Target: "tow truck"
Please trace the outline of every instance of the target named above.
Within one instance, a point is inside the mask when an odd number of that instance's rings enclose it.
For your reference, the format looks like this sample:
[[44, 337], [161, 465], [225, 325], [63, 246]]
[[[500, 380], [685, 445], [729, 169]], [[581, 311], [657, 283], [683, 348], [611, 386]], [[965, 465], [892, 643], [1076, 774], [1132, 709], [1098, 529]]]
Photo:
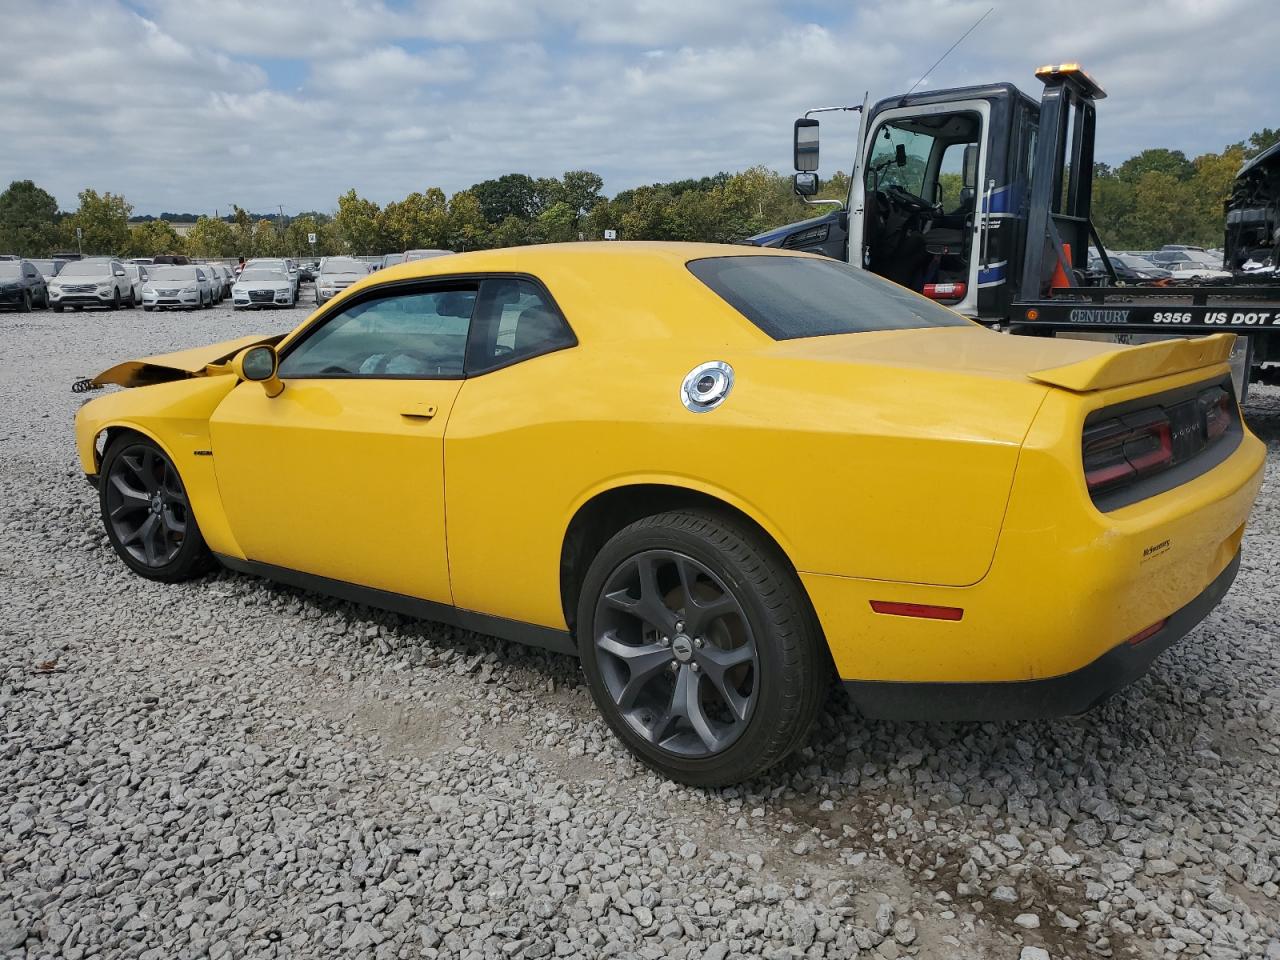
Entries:
[[[1235, 272], [1229, 281], [1122, 283], [1090, 218], [1097, 104], [1107, 93], [1077, 63], [1042, 66], [1034, 72], [1044, 86], [1039, 102], [1008, 82], [905, 94], [855, 106], [814, 108], [794, 122], [794, 191], [809, 203], [832, 205], [830, 213], [756, 235], [747, 242], [825, 254], [894, 280], [987, 325], [1015, 334], [1080, 337], [1135, 342], [1229, 331], [1241, 334], [1232, 361], [1237, 395], [1243, 400], [1250, 378], [1274, 379], [1280, 359], [1280, 276]], [[833, 111], [858, 112], [861, 123], [847, 200], [818, 200], [819, 122], [815, 115]], [[1089, 270], [1090, 246], [1096, 249], [1102, 270]]]

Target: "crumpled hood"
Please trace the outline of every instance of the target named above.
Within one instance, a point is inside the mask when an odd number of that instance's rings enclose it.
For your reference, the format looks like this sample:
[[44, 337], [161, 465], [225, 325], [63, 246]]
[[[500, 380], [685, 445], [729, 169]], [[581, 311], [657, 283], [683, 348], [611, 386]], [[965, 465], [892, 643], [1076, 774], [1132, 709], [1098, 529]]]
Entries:
[[249, 346], [278, 343], [284, 335], [250, 335], [245, 337], [171, 353], [151, 356], [119, 363], [94, 377], [92, 383], [97, 386], [115, 384], [126, 387], [144, 386], [193, 377], [228, 374], [231, 369], [225, 364], [242, 350]]

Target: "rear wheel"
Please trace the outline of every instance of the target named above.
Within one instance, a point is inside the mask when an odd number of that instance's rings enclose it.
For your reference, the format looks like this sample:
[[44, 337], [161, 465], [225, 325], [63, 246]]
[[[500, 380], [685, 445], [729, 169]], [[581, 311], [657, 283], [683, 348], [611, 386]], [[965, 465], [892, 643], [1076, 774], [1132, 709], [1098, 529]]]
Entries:
[[99, 480], [100, 508], [107, 535], [118, 556], [135, 572], [150, 579], [166, 582], [184, 580], [201, 573], [211, 565], [212, 558], [201, 534], [176, 468], [166, 454], [151, 440], [131, 433], [112, 442], [104, 455]]
[[697, 786], [722, 786], [755, 776], [793, 751], [808, 735], [829, 683], [829, 660], [821, 634], [797, 579], [775, 547], [737, 520], [710, 512], [670, 512], [636, 521], [613, 537], [592, 561], [578, 605], [577, 632], [583, 668], [595, 702], [617, 736], [643, 762], [669, 778]]

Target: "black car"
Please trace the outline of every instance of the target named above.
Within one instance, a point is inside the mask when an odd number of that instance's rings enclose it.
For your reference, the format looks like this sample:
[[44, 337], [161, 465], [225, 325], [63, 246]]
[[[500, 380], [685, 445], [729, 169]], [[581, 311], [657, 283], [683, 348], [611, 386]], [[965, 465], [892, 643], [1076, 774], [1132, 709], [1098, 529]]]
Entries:
[[49, 296], [45, 280], [39, 271], [29, 260], [0, 260], [0, 307], [14, 308], [27, 313], [35, 306], [49, 307]]

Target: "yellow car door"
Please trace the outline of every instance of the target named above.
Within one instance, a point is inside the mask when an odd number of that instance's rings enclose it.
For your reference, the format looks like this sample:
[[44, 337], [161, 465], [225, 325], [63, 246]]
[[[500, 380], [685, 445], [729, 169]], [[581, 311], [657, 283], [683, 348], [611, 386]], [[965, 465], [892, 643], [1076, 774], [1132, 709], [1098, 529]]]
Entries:
[[282, 347], [278, 368], [284, 391], [270, 398], [259, 383], [242, 382], [222, 401], [211, 420], [211, 443], [220, 494], [231, 530], [248, 560], [431, 601], [451, 604], [444, 522], [444, 432], [462, 380], [468, 328], [477, 290], [474, 284], [440, 283], [372, 289], [355, 296]]

